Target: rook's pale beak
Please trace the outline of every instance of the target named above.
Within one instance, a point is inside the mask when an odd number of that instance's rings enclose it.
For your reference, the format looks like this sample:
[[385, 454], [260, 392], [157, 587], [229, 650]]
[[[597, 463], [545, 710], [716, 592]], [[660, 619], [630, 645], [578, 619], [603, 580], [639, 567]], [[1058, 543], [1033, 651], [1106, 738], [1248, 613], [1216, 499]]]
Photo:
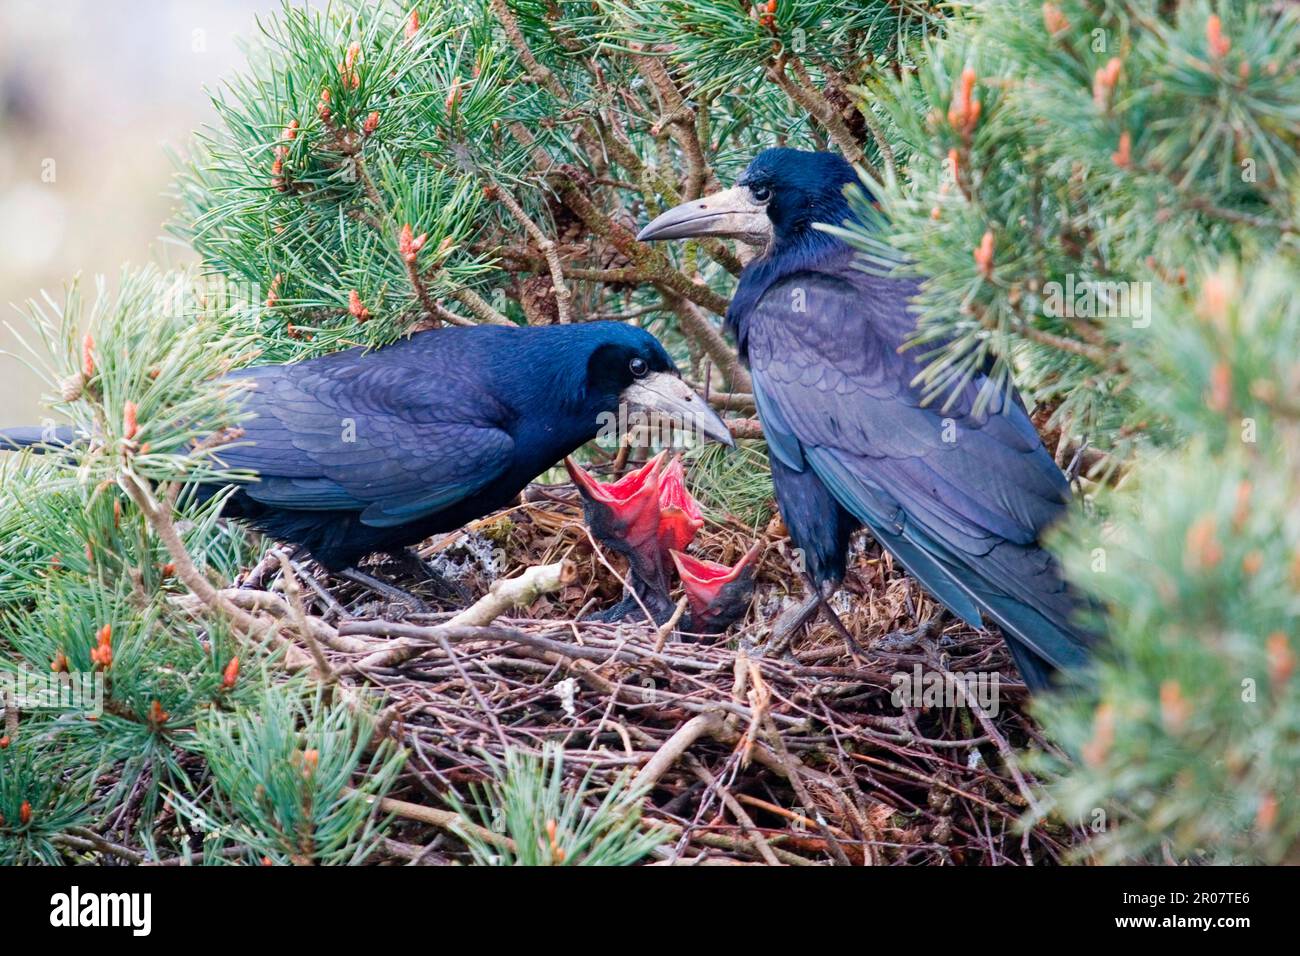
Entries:
[[654, 372], [634, 382], [622, 392], [622, 399], [626, 402], [670, 416], [683, 430], [696, 431], [729, 447], [734, 447], [734, 441], [726, 424], [706, 402], [678, 377], [666, 372]]
[[753, 245], [767, 245], [773, 232], [764, 206], [754, 202], [748, 189], [742, 185], [681, 204], [661, 214], [640, 231], [637, 238], [642, 241], [714, 236], [734, 238]]

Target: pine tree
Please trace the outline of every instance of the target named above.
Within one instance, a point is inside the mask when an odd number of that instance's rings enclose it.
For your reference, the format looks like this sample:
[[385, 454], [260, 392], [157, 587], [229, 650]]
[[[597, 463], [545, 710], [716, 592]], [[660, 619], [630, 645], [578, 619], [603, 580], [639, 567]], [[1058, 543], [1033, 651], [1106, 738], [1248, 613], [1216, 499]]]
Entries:
[[[180, 174], [174, 230], [202, 259], [196, 274], [129, 273], [120, 293], [30, 305], [31, 330], [56, 358], [45, 371], [52, 410], [93, 440], [83, 451], [0, 461], [0, 672], [92, 672], [103, 680], [100, 716], [9, 711], [0, 749], [0, 862], [182, 857], [210, 862], [359, 862], [394, 852], [391, 793], [406, 755], [383, 740], [392, 716], [321, 667], [291, 570], [273, 608], [232, 595], [227, 586], [258, 558], [257, 543], [187, 493], [196, 481], [226, 475], [211, 436], [238, 436], [239, 417], [222, 374], [255, 361], [289, 361], [439, 325], [546, 323], [617, 317], [649, 327], [718, 406], [753, 415], [748, 378], [720, 324], [744, 251], [710, 240], [664, 249], [635, 242], [636, 225], [664, 208], [729, 184], [758, 149], [775, 144], [838, 150], [864, 171], [851, 238], [869, 267], [924, 275], [917, 338], [934, 402], [987, 366], [1000, 386], [1018, 383], [1061, 466], [1078, 465], [1081, 507], [1057, 540], [1076, 582], [1102, 599], [1110, 638], [1092, 679], [1035, 711], [1065, 753], [1036, 755], [1049, 789], [1038, 809], [1094, 834], [1080, 852], [1104, 859], [1297, 860], [1300, 697], [1294, 675], [1300, 616], [1300, 376], [1296, 372], [1300, 18], [1290, 5], [1182, 0], [995, 0], [943, 5], [911, 0], [637, 0], [420, 0], [414, 3], [350, 0], [321, 11], [286, 7], [260, 25], [245, 69], [214, 93], [218, 122], [200, 133]], [[545, 797], [556, 814], [577, 813], [553, 791], [559, 758], [536, 764], [512, 754], [495, 783], [447, 811], [479, 860], [505, 845], [490, 811]], [[767, 486], [750, 474], [763, 449], [755, 440], [736, 469], [708, 453], [696, 465], [709, 504], [765, 522]], [[587, 832], [618, 834], [610, 858], [634, 861], [657, 843], [625, 803], [613, 800]], [[539, 838], [535, 821], [510, 831], [528, 856]]]

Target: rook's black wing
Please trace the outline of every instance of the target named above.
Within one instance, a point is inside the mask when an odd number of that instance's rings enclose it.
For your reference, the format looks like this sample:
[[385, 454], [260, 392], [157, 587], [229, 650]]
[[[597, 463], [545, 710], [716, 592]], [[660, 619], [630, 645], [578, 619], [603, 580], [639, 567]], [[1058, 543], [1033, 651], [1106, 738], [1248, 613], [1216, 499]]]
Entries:
[[1068, 483], [1043, 446], [1020, 402], [996, 399], [984, 415], [971, 413], [983, 378], [978, 378], [947, 408], [921, 405], [920, 390], [910, 383], [920, 368], [910, 354], [897, 351], [916, 322], [908, 307], [911, 284], [865, 275], [807, 271], [785, 277], [767, 290], [743, 320], [759, 413], [773, 453], [792, 469], [812, 469], [846, 509], [863, 521], [916, 578], [954, 611], [976, 626], [983, 611], [1016, 640], [1056, 667], [1075, 666], [1084, 662], [1087, 637], [1073, 620], [1077, 604], [1050, 555], [1037, 544], [1040, 532], [1061, 515], [1069, 496]]
[[261, 478], [243, 489], [255, 500], [274, 507], [304, 510], [356, 510], [364, 524], [382, 528], [404, 524], [462, 501], [502, 475], [512, 460], [514, 443], [507, 429], [511, 415], [496, 398], [470, 381], [446, 379], [435, 369], [419, 369], [385, 360], [385, 354], [348, 352], [329, 362], [256, 368], [232, 374], [231, 379], [250, 379], [254, 386], [244, 405], [256, 415], [246, 423], [240, 443], [219, 453], [229, 467], [255, 470]]

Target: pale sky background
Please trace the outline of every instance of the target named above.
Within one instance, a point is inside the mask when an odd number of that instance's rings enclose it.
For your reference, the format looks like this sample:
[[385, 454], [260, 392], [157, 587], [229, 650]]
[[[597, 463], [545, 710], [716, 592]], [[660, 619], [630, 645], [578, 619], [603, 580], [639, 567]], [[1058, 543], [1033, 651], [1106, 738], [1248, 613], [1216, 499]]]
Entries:
[[[6, 322], [21, 327], [23, 319], [14, 309], [46, 288], [59, 302], [64, 284], [80, 272], [84, 284], [100, 273], [115, 279], [124, 263], [183, 263], [193, 256], [162, 236], [174, 202], [169, 197], [172, 166], [166, 147], [184, 150], [194, 129], [213, 118], [204, 86], [214, 87], [243, 62], [237, 40], [255, 35], [255, 17], [280, 7], [277, 0], [4, 0], [0, 5], [0, 351], [16, 349]], [[0, 426], [35, 422], [41, 416], [39, 380], [10, 356], [0, 354]], [[53, 182], [42, 180], [46, 170], [52, 170]]]

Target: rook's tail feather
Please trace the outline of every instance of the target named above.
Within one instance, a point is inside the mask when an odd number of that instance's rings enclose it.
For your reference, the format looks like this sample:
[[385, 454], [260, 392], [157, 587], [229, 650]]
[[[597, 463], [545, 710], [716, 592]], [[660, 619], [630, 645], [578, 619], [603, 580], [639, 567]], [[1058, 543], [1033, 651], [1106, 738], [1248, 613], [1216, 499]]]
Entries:
[[67, 448], [76, 442], [76, 432], [69, 426], [17, 426], [0, 430], [0, 450], [12, 451], [30, 447], [39, 454], [55, 448]]

